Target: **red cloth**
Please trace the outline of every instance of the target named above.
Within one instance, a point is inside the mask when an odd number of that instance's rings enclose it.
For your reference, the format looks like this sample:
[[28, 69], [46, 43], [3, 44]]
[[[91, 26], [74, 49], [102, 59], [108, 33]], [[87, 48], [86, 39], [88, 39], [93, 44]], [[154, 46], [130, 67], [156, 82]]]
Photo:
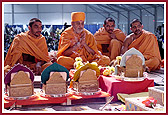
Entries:
[[8, 108], [12, 106], [12, 105], [17, 101], [13, 99], [15, 98], [8, 97], [6, 93], [4, 96], [4, 108]]
[[44, 98], [42, 99], [43, 98], [39, 99], [28, 100], [30, 99], [26, 100], [18, 100], [16, 101], [16, 105], [29, 105], [42, 104], [51, 104], [52, 103], [53, 104], [58, 103], [62, 103], [66, 102], [66, 97], [60, 97], [56, 98], [52, 97], [47, 97], [49, 98]]
[[105, 97], [109, 97], [110, 95], [110, 94], [103, 91], [99, 91], [97, 92], [93, 95], [85, 95], [78, 93], [80, 94], [74, 94], [69, 97], [67, 97], [71, 100], [82, 99], [95, 98]]
[[116, 80], [113, 76], [109, 77], [106, 77], [102, 75], [101, 74], [98, 80], [99, 80], [99, 87], [104, 91], [110, 94], [112, 95], [110, 96], [114, 96], [114, 97], [113, 101], [117, 101], [118, 100], [117, 95], [117, 93], [122, 93], [129, 94], [142, 92], [146, 92], [148, 91], [148, 87], [153, 87], [154, 85], [154, 80], [152, 79], [148, 79], [146, 78], [142, 81], [131, 82], [131, 81]]
[[102, 91], [98, 91], [100, 92], [97, 92], [93, 95], [89, 95], [77, 94], [79, 95], [75, 94], [70, 94], [70, 93], [66, 95], [63, 97], [51, 97], [43, 96], [39, 93], [36, 93], [35, 96], [31, 97], [27, 99], [19, 100], [10, 99], [6, 100], [4, 104], [5, 106], [5, 108], [7, 108], [11, 106], [15, 103], [15, 105], [30, 105], [45, 104], [51, 104], [62, 103], [67, 102], [67, 99], [73, 100], [80, 99], [96, 98], [104, 97], [108, 97], [111, 95], [107, 93]]
[[8, 108], [12, 106], [16, 101], [17, 100], [8, 100], [4, 99], [4, 108]]
[[37, 93], [37, 97], [32, 99], [18, 100], [17, 100], [15, 104], [18, 105], [28, 105], [43, 104], [50, 104], [53, 103], [51, 104], [58, 103], [62, 103], [66, 102], [67, 97], [66, 96], [64, 97], [44, 97], [38, 94]]

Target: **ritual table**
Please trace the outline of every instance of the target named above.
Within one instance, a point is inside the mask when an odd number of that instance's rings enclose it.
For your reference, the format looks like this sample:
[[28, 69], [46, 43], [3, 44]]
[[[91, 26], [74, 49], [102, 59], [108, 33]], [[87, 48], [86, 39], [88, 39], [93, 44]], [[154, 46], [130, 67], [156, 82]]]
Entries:
[[108, 101], [110, 97], [110, 94], [100, 90], [101, 91], [98, 91], [92, 94], [86, 93], [85, 94], [79, 93], [71, 93], [71, 92], [61, 96], [62, 97], [57, 96], [59, 97], [53, 97], [53, 96], [42, 93], [41, 92], [36, 90], [34, 95], [27, 98], [22, 99], [20, 98], [14, 98], [10, 97], [3, 99], [5, 100], [4, 103], [5, 107], [3, 108], [7, 108], [12, 106], [13, 104], [16, 107], [22, 107], [24, 105], [34, 105], [51, 104], [55, 104], [68, 105], [72, 105], [72, 101], [74, 101], [74, 100], [79, 103], [78, 104], [82, 102], [84, 99], [86, 103], [88, 99], [96, 99], [95, 102], [99, 102], [97, 101], [101, 98], [104, 98], [105, 100], [104, 102]]
[[129, 94], [143, 92], [148, 92], [148, 87], [153, 87], [154, 85], [154, 80], [152, 79], [145, 78], [144, 80], [140, 81], [130, 81], [118, 80], [113, 76], [107, 76], [109, 77], [101, 75], [100, 75], [98, 80], [99, 82], [99, 87], [104, 91], [110, 94], [112, 95], [110, 96], [114, 96], [114, 97], [113, 101], [117, 101], [118, 100], [117, 95], [117, 93], [122, 93]]
[[68, 98], [67, 99], [67, 105], [77, 104], [81, 103], [79, 104], [90, 102], [100, 102], [102, 98], [103, 100], [104, 98], [103, 102], [107, 102], [110, 98], [110, 94], [103, 91], [99, 91], [91, 95], [88, 93], [78, 93], [71, 95], [70, 94]]
[[56, 104], [61, 103], [59, 104], [64, 103], [66, 103], [67, 99], [67, 96], [66, 95], [61, 97], [52, 97], [45, 95], [43, 95], [39, 93], [40, 94], [36, 94], [35, 97], [31, 99], [32, 98], [21, 100], [16, 100], [16, 103], [14, 104], [18, 105], [22, 105], [20, 106], [25, 105], [33, 105], [48, 104]]
[[11, 107], [14, 103], [14, 106], [20, 107], [24, 105], [34, 105], [49, 104], [63, 104], [65, 103], [66, 105], [67, 99], [67, 95], [66, 95], [59, 97], [52, 97], [49, 95], [43, 95], [45, 94], [38, 92], [40, 91], [35, 91], [34, 95], [31, 96], [26, 98], [24, 96], [23, 99], [19, 97], [20, 98], [15, 98], [11, 97], [3, 99], [5, 100], [4, 102], [4, 106], [5, 104], [4, 108]]
[[17, 100], [10, 100], [4, 99], [4, 108], [8, 108], [14, 105], [16, 101]]

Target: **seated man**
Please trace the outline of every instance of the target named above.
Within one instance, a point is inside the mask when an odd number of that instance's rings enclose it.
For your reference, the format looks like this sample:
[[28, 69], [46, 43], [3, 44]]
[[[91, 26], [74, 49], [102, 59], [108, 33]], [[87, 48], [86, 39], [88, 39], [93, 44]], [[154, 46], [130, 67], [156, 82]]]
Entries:
[[110, 57], [111, 61], [117, 57], [115, 56], [119, 56], [120, 54], [121, 48], [124, 40], [126, 36], [125, 35], [120, 29], [114, 29], [115, 27], [115, 20], [109, 17], [105, 19], [103, 27], [98, 30], [94, 35], [95, 38], [97, 42], [97, 46], [99, 51], [101, 51], [102, 54]]
[[106, 56], [100, 55], [100, 53], [98, 51], [96, 44], [96, 42], [93, 36], [88, 30], [84, 29], [85, 12], [73, 12], [71, 15], [72, 20], [71, 23], [72, 26], [66, 29], [61, 35], [59, 43], [57, 57], [58, 57], [57, 62], [59, 64], [65, 67], [69, 70], [72, 68], [74, 68], [73, 65], [75, 61], [74, 59], [77, 57], [81, 57], [85, 63], [86, 62], [88, 61], [90, 62], [94, 61], [98, 63], [98, 65], [107, 65], [110, 63], [110, 59]]
[[41, 35], [42, 27], [42, 23], [39, 19], [35, 18], [34, 18], [30, 20], [28, 28], [29, 28], [29, 32], [28, 30], [27, 32], [18, 34], [14, 39], [8, 51], [7, 55], [5, 59], [4, 65], [6, 69], [13, 66], [15, 65], [13, 64], [20, 63], [27, 66], [35, 72], [35, 74], [41, 74], [41, 66], [45, 67], [44, 65], [45, 62], [49, 62], [48, 51], [47, 45], [46, 42], [45, 37]]
[[150, 32], [147, 31], [143, 29], [143, 26], [140, 20], [136, 19], [134, 19], [130, 24], [131, 29], [133, 33], [127, 36], [123, 44], [122, 51], [121, 49], [121, 54], [123, 54], [129, 49], [133, 47], [140, 51], [144, 56], [145, 60], [145, 64], [147, 68], [147, 71], [153, 71], [160, 68], [160, 65], [161, 59], [158, 44], [156, 36]]

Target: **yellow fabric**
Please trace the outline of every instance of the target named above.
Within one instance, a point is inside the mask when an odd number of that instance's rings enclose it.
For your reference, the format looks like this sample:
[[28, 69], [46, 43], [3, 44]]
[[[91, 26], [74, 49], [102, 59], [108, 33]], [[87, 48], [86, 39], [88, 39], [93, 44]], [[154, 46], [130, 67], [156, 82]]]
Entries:
[[72, 22], [79, 21], [84, 21], [85, 19], [85, 13], [83, 12], [72, 12], [71, 15], [71, 20]]
[[91, 69], [96, 71], [96, 76], [98, 77], [100, 75], [100, 71], [98, 67], [95, 65], [90, 64], [92, 63], [87, 63], [87, 64], [83, 66], [75, 72], [74, 76], [73, 77], [73, 78], [70, 83], [70, 87], [73, 87], [73, 81], [75, 81], [75, 82], [79, 80], [80, 76], [80, 72], [84, 70]]
[[[118, 40], [112, 39], [108, 36], [111, 35], [106, 31], [104, 27], [100, 28], [94, 35], [95, 39], [97, 43], [97, 47], [100, 52], [105, 55], [109, 56], [111, 60], [115, 59], [116, 56], [120, 55], [120, 52], [122, 45], [123, 42], [126, 37], [124, 33], [119, 29], [114, 29], [113, 31], [117, 39]], [[106, 53], [102, 51], [102, 45], [100, 44], [109, 44], [108, 50], [109, 52], [107, 53], [106, 51]]]
[[73, 81], [77, 81], [80, 77], [80, 72], [84, 70], [91, 69], [96, 71], [96, 76], [98, 77], [100, 75], [100, 71], [98, 67], [94, 65], [90, 64], [92, 63], [87, 63], [87, 64], [83, 66], [75, 72], [73, 79]]
[[145, 65], [149, 67], [150, 71], [152, 71], [156, 69], [159, 69], [160, 68], [160, 64], [161, 60], [160, 53], [157, 40], [156, 36], [150, 32], [143, 30], [143, 34], [138, 38], [132, 42], [129, 46], [129, 49], [133, 47], [140, 51], [144, 56], [145, 60], [146, 58]]
[[118, 100], [120, 100], [125, 103], [125, 98], [130, 98], [141, 97], [145, 97], [149, 96], [149, 92], [142, 92], [140, 93], [126, 94], [121, 93], [117, 93]]
[[[74, 66], [75, 60], [73, 58], [64, 56], [60, 56], [57, 60], [57, 63], [63, 66], [69, 70], [74, 68]], [[93, 61], [96, 62], [98, 63], [96, 64], [103, 66], [103, 67], [109, 65], [110, 61], [109, 57], [103, 55], [96, 60]]]
[[32, 37], [29, 35], [28, 34], [28, 30], [27, 32], [19, 34], [15, 37], [8, 51], [7, 55], [5, 59], [4, 65], [7, 66], [5, 65], [13, 66], [15, 63], [20, 62], [18, 63], [23, 63], [22, 53], [29, 54], [32, 56], [33, 56], [37, 59], [44, 61], [49, 62], [48, 51], [47, 45], [46, 42], [45, 37], [41, 35], [41, 36], [38, 37], [38, 39], [36, 39]]

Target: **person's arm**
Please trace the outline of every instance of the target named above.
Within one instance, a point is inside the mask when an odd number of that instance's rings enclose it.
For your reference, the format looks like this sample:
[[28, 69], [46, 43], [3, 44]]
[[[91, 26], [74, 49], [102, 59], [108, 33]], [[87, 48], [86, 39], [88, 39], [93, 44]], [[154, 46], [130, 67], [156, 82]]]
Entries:
[[34, 74], [39, 75], [40, 75], [42, 71], [41, 70], [42, 65], [46, 62], [45, 61], [41, 61], [41, 60], [37, 62], [36, 65], [36, 73]]
[[126, 38], [121, 49], [121, 55], [122, 55], [127, 51], [129, 46], [132, 42], [132, 38], [129, 36], [130, 37], [126, 37]]
[[75, 51], [80, 48], [80, 42], [75, 43], [72, 47], [70, 47], [63, 52], [63, 55], [68, 56], [69, 56], [74, 53], [72, 52]]
[[95, 54], [94, 50], [92, 49], [86, 44], [85, 39], [85, 34], [82, 34], [79, 42], [75, 43], [73, 46], [68, 48], [68, 49], [63, 52], [63, 55], [68, 56], [69, 56], [79, 49], [83, 48], [84, 46], [86, 50], [93, 55]]
[[85, 34], [82, 34], [80, 40], [81, 47], [85, 47], [85, 48], [90, 54], [94, 55], [95, 53], [95, 51], [86, 44], [85, 39]]
[[95, 54], [95, 51], [92, 49], [85, 43], [84, 45], [83, 43], [83, 45], [87, 51], [93, 55]]
[[[123, 40], [122, 42], [121, 38], [120, 39], [116, 37], [115, 33], [111, 33], [113, 34], [109, 34], [109, 36], [111, 39], [115, 39], [123, 43]], [[123, 38], [125, 38], [125, 36], [124, 35], [120, 36]]]

